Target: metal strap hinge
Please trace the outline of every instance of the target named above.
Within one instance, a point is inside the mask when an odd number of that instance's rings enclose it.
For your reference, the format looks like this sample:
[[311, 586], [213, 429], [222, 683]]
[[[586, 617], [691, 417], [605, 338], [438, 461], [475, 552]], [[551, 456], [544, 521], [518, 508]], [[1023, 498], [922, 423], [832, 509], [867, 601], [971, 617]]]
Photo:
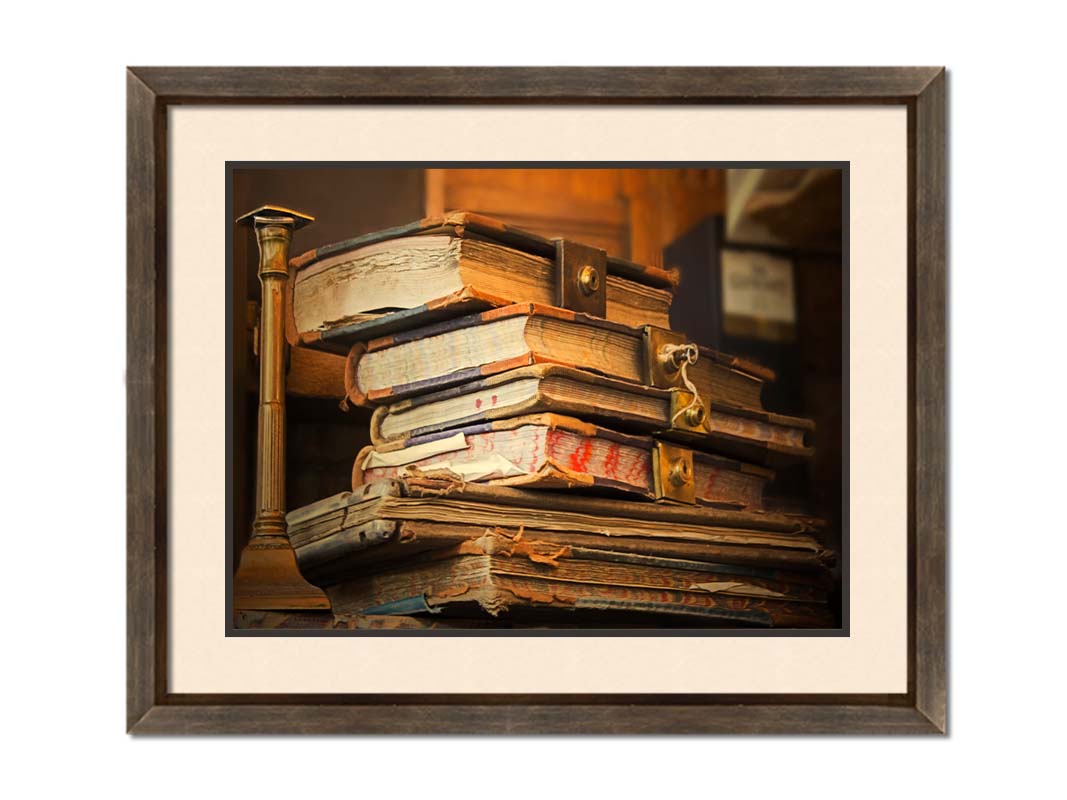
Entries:
[[643, 328], [645, 376], [646, 385], [661, 388], [674, 388], [683, 385], [681, 368], [682, 362], [676, 355], [666, 352], [670, 345], [678, 346], [688, 344], [688, 339], [684, 333], [648, 325]]
[[602, 318], [606, 317], [607, 287], [607, 260], [606, 251], [564, 239], [556, 239], [556, 306], [570, 310]]
[[657, 441], [654, 446], [653, 457], [653, 478], [654, 496], [657, 501], [665, 499], [688, 504], [695, 504], [695, 480], [693, 464], [693, 451], [676, 445]]
[[702, 402], [693, 404], [694, 395], [685, 389], [671, 389], [670, 394], [669, 423], [668, 430], [697, 434], [709, 434], [708, 415], [707, 410]]

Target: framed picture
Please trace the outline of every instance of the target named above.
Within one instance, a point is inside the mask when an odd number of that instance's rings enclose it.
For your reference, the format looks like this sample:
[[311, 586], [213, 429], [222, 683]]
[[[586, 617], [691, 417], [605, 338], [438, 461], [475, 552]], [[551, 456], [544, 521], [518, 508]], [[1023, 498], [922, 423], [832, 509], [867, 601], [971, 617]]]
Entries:
[[945, 732], [945, 72], [938, 68], [804, 69], [266, 69], [133, 68], [128, 71], [128, 728], [134, 733], [634, 733]]

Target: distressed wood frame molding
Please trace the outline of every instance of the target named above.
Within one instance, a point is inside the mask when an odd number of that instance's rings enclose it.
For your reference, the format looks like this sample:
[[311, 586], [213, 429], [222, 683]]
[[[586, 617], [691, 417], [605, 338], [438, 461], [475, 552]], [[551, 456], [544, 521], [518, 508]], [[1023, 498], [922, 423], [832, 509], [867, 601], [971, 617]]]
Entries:
[[[941, 733], [947, 726], [946, 645], [946, 579], [946, 73], [938, 68], [130, 68], [127, 77], [127, 727], [134, 733]], [[602, 104], [903, 105], [907, 108], [908, 199], [908, 692], [894, 695], [182, 695], [167, 689], [168, 350], [167, 241], [167, 110], [172, 104]]]

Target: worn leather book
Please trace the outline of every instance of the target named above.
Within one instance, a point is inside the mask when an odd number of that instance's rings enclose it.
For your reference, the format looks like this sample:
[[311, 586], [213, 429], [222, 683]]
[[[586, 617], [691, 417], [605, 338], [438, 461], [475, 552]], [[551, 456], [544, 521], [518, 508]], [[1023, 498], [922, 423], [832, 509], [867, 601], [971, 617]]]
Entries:
[[[640, 385], [648, 383], [644, 330], [562, 309], [533, 303], [520, 303], [355, 344], [349, 352], [345, 383], [348, 401], [357, 404], [380, 404], [476, 380], [522, 366], [547, 363], [577, 367], [610, 378]], [[740, 359], [700, 347], [697, 358], [685, 371], [704, 402], [760, 412], [763, 382], [774, 374]]]
[[748, 568], [759, 570], [764, 577], [787, 579], [786, 576], [808, 575], [820, 585], [826, 582], [826, 571], [833, 561], [832, 554], [801, 534], [796, 547], [779, 547], [780, 543], [760, 544], [761, 538], [741, 537], [744, 541], [715, 542], [625, 534], [605, 538], [605, 534], [538, 528], [477, 525], [382, 518], [349, 526], [343, 514], [325, 517], [297, 528], [297, 556], [302, 572], [321, 585], [332, 583], [350, 574], [372, 571], [385, 564], [395, 564], [427, 552], [456, 546], [490, 532], [523, 539], [580, 553], [587, 549], [611, 552], [634, 558], [670, 558], [719, 564], [742, 570]]
[[814, 537], [819, 521], [793, 515], [693, 506], [678, 506], [480, 485], [439, 478], [411, 477], [367, 484], [292, 511], [287, 516], [288, 531], [302, 571], [311, 579], [324, 568], [341, 571], [409, 556], [414, 553], [453, 546], [481, 535], [486, 529], [537, 532], [532, 538], [562, 546], [601, 548], [634, 554], [816, 572], [833, 563], [834, 555]]
[[827, 603], [830, 585], [825, 571], [804, 571], [732, 564], [708, 560], [706, 552], [690, 558], [615, 549], [610, 542], [595, 548], [563, 534], [548, 539], [540, 531], [510, 530], [498, 527], [451, 526], [452, 538], [466, 537], [445, 546], [426, 548], [427, 525], [404, 523], [400, 537], [379, 549], [390, 549], [392, 558], [362, 563], [335, 553], [324, 559], [322, 549], [298, 549], [302, 572], [327, 591], [334, 613], [369, 615], [418, 615], [475, 618], [488, 616], [522, 620], [553, 614], [554, 621], [591, 612], [626, 617], [685, 618], [698, 625], [725, 623], [755, 626], [822, 627], [832, 624]]
[[673, 427], [672, 391], [605, 378], [587, 371], [554, 364], [537, 364], [503, 372], [431, 393], [410, 397], [375, 409], [371, 419], [370, 433], [372, 442], [380, 446], [473, 425], [502, 422], [512, 417], [549, 412], [602, 423], [614, 429], [649, 434], [753, 462], [786, 463], [810, 457], [813, 451], [806, 441], [815, 424], [806, 419], [715, 403], [709, 404], [698, 427]]
[[[353, 578], [326, 589], [334, 608], [346, 613], [388, 614], [392, 613], [484, 616], [527, 619], [552, 614], [565, 621], [568, 615], [595, 612], [616, 617], [683, 617], [700, 626], [714, 627], [721, 623], [759, 627], [832, 627], [832, 617], [825, 603], [740, 594], [743, 589], [760, 589], [758, 585], [715, 574], [657, 568], [606, 569], [596, 561], [568, 562], [565, 578], [556, 577], [551, 566], [505, 556], [462, 552], [443, 554], [450, 557]], [[736, 587], [732, 593], [715, 587]]]
[[832, 586], [829, 571], [835, 557], [811, 535], [816, 521], [780, 514], [652, 504], [536, 492], [432, 478], [411, 478], [368, 484], [288, 513], [289, 534], [303, 576], [326, 591], [335, 614], [450, 619], [495, 619], [503, 625], [535, 624], [540, 620], [557, 624], [827, 627], [833, 623], [827, 602]]
[[398, 615], [432, 619], [498, 619], [504, 623], [640, 624], [644, 625], [826, 627], [833, 623], [828, 601], [832, 585], [828, 569], [834, 557], [811, 536], [814, 521], [778, 514], [683, 507], [539, 493], [510, 488], [478, 486], [439, 479], [413, 478], [367, 485], [291, 512], [286, 519], [302, 575], [326, 591], [335, 613], [377, 616]]
[[[291, 259], [288, 302], [287, 333], [290, 343], [329, 349], [348, 348], [348, 344], [444, 318], [521, 301], [557, 305], [556, 242], [470, 212], [455, 212], [321, 247]], [[670, 272], [608, 256], [606, 260], [606, 318], [625, 324], [669, 327], [669, 309], [676, 276]]]
[[[442, 475], [468, 482], [541, 489], [574, 489], [615, 491], [655, 499], [654, 459], [657, 445], [652, 437], [624, 434], [567, 416], [546, 413], [507, 418], [366, 448], [357, 455], [353, 470], [353, 487], [357, 489], [367, 483], [413, 475]], [[768, 469], [719, 456], [696, 452], [692, 460], [696, 502], [757, 509], [763, 507], [763, 490], [775, 474]]]

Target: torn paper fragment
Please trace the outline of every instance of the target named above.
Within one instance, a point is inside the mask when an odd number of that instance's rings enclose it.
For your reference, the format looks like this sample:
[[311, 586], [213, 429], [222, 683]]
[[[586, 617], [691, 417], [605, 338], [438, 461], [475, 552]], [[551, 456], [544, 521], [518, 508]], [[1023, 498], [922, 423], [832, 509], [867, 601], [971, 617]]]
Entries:
[[440, 454], [465, 450], [468, 446], [465, 435], [460, 432], [452, 436], [389, 452], [380, 452], [376, 450], [372, 450], [365, 459], [361, 469], [365, 470], [383, 467], [396, 467], [405, 465]]
[[521, 469], [497, 453], [492, 453], [477, 459], [461, 462], [449, 461], [433, 464], [432, 471], [445, 471], [456, 475], [464, 481], [475, 482], [527, 475], [526, 471]]
[[700, 590], [712, 593], [722, 592], [746, 586], [743, 583], [730, 581], [718, 581], [716, 582], [698, 583], [690, 586], [689, 590]]
[[766, 588], [733, 581], [721, 581], [717, 582], [711, 582], [694, 584], [690, 586], [690, 590], [702, 590], [710, 593], [727, 592], [743, 589], [743, 594], [751, 596], [776, 597], [784, 597], [787, 595]]

